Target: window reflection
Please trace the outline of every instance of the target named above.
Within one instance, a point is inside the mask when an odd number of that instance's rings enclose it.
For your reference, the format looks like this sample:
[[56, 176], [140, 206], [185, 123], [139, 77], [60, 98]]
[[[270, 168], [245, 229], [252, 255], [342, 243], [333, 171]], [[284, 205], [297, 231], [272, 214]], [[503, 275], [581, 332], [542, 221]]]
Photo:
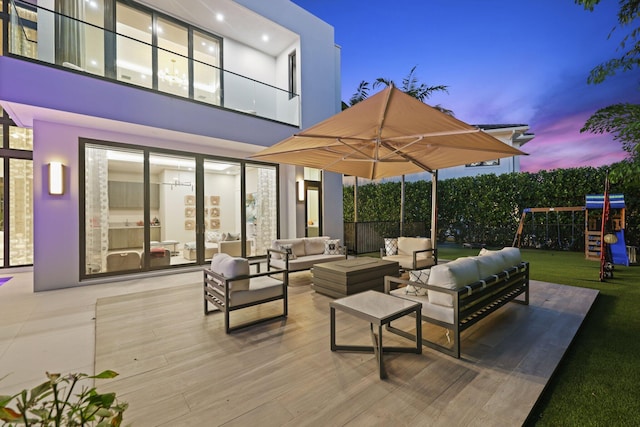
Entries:
[[32, 198], [33, 192], [33, 165], [31, 160], [10, 159], [9, 165], [10, 171], [9, 194], [9, 209], [10, 219], [9, 242], [10, 250], [9, 254], [10, 266], [16, 266], [29, 264], [33, 264], [33, 202]]
[[251, 254], [256, 256], [265, 255], [273, 240], [277, 239], [277, 177], [275, 167], [251, 165], [246, 167], [245, 171], [246, 183], [246, 231], [247, 239], [251, 244], [252, 252]]

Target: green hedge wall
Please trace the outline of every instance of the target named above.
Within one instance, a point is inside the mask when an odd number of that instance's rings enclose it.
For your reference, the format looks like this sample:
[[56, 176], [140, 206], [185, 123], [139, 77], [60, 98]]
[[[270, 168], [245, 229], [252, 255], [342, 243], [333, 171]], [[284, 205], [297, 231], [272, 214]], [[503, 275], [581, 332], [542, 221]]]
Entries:
[[[523, 208], [585, 206], [585, 194], [603, 194], [606, 168], [582, 167], [532, 173], [494, 174], [445, 180], [438, 183], [438, 237], [441, 242], [447, 238], [460, 242], [479, 242], [494, 245], [510, 245], [513, 241]], [[358, 221], [399, 221], [401, 184], [396, 182], [366, 184], [358, 187]], [[405, 222], [431, 222], [431, 182], [427, 181], [405, 182]], [[611, 193], [624, 193], [626, 204], [626, 240], [628, 245], [640, 245], [640, 224], [638, 220], [640, 205], [640, 187], [631, 179], [611, 185]], [[571, 234], [569, 223], [573, 220], [579, 230], [584, 231], [584, 213], [578, 213], [572, 218], [570, 213], [535, 214], [535, 219], [528, 217], [526, 225], [532, 228], [535, 221], [538, 239], [543, 240], [546, 221], [553, 222], [549, 233], [555, 239], [558, 233], [556, 222], [564, 223], [560, 234], [567, 240]], [[344, 186], [344, 222], [354, 222], [354, 186]], [[576, 250], [583, 248], [584, 241], [577, 240]]]

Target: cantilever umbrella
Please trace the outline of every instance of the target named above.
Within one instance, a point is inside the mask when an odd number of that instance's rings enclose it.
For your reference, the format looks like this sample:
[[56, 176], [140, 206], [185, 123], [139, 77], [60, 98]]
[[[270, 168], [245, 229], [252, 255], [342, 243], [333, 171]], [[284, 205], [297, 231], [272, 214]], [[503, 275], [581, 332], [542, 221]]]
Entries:
[[435, 171], [445, 168], [518, 155], [526, 154], [477, 128], [441, 112], [406, 94], [393, 86], [387, 88], [359, 103], [309, 128], [251, 156], [255, 159], [315, 168], [370, 179], [398, 176], [427, 171], [434, 174], [431, 234], [434, 245], [436, 238], [436, 186]]

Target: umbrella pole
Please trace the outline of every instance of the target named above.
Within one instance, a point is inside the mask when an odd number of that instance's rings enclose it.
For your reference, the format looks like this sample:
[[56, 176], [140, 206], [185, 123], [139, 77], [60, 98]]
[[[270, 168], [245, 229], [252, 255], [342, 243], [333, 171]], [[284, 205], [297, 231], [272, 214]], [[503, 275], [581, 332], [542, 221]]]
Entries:
[[358, 252], [358, 211], [357, 196], [358, 182], [358, 178], [356, 175], [354, 183], [354, 241], [354, 251], [357, 256]]
[[432, 200], [431, 223], [431, 236], [432, 246], [434, 250], [434, 254], [437, 247], [437, 170], [432, 172]]
[[402, 175], [401, 184], [401, 194], [400, 215], [400, 236], [404, 236], [404, 222], [405, 214], [404, 216], [405, 206], [405, 175]]

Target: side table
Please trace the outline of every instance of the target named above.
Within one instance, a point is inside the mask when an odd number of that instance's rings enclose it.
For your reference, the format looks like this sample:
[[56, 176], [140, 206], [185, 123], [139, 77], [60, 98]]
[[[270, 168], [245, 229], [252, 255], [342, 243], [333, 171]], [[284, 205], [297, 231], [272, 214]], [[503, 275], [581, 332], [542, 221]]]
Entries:
[[[335, 300], [330, 302], [330, 321], [331, 351], [364, 352], [372, 352], [376, 355], [380, 380], [387, 377], [383, 361], [383, 352], [390, 352], [413, 353], [422, 354], [421, 338], [422, 334], [422, 326], [420, 313], [422, 307], [421, 303], [370, 290]], [[337, 309], [369, 322], [373, 346], [340, 345], [336, 344], [335, 315]], [[415, 347], [383, 347], [382, 327], [399, 318], [412, 313], [416, 316], [416, 340]], [[378, 326], [377, 335], [374, 331], [374, 325]]]

